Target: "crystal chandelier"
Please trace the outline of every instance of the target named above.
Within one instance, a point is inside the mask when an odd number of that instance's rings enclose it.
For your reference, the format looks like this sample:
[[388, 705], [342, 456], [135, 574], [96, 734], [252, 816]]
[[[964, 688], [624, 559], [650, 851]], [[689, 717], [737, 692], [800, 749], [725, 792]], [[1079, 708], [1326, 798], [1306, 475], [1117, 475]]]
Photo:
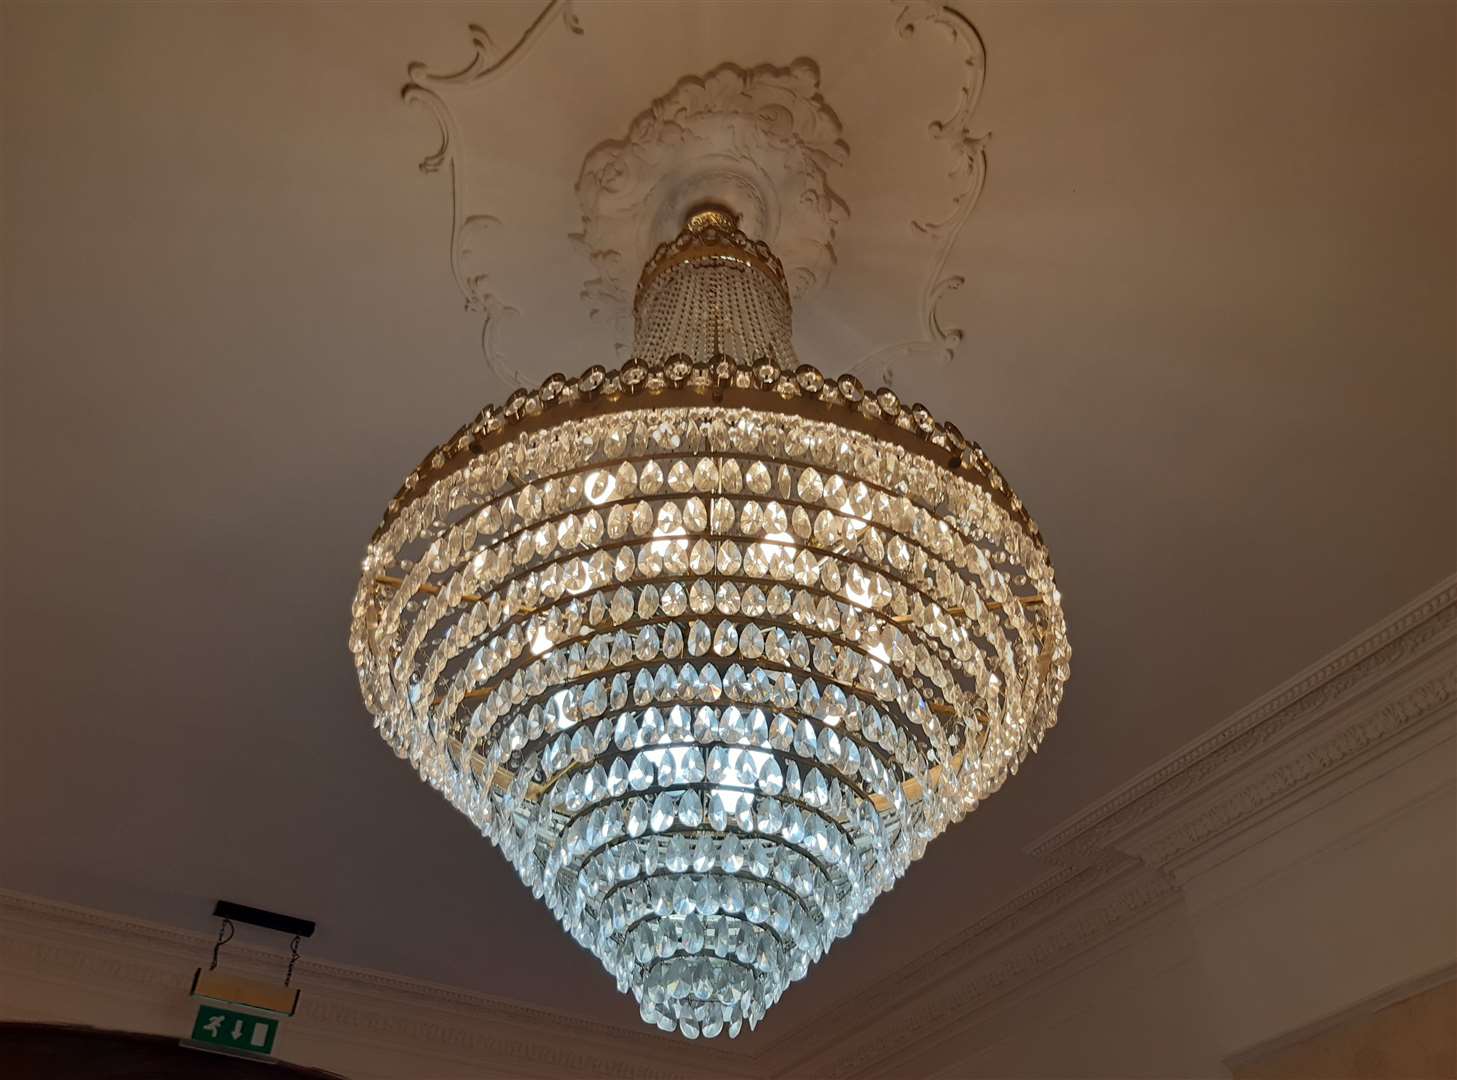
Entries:
[[831, 380], [793, 356], [788, 289], [780, 262], [721, 209], [702, 209], [647, 262], [636, 293], [634, 356], [621, 370], [558, 376], [483, 411], [431, 454], [406, 480], [367, 549], [349, 638], [365, 701], [383, 738], [505, 854], [534, 893], [638, 1002], [643, 1020], [694, 1038], [750, 1027], [923, 852], [926, 844], [996, 790], [1055, 722], [1070, 654], [1052, 566], [1035, 523], [979, 447], [886, 388], [870, 394], [850, 375]]

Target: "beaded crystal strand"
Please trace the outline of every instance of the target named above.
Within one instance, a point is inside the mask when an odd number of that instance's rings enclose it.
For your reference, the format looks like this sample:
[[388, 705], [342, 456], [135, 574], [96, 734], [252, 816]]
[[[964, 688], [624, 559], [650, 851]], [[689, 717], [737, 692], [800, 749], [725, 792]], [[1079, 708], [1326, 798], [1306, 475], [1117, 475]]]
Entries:
[[852, 376], [831, 380], [793, 357], [788, 290], [778, 260], [719, 211], [702, 212], [650, 259], [637, 291], [635, 356], [621, 370], [558, 376], [481, 414], [427, 458], [395, 497], [366, 554], [349, 637], [364, 697], [383, 739], [499, 847], [529, 887], [638, 1002], [644, 1020], [694, 1038], [751, 1027], [946, 827], [998, 789], [1054, 723], [1069, 670], [1065, 621], [1048, 554], [1032, 518], [978, 446], [887, 389], [868, 394]]

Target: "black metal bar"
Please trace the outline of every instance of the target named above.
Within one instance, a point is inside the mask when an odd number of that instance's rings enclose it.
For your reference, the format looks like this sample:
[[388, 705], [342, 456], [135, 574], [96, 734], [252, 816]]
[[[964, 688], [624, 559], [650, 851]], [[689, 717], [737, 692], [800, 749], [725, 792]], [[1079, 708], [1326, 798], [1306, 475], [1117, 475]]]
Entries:
[[307, 938], [313, 935], [317, 924], [313, 921], [280, 914], [224, 900], [218, 900], [213, 913], [217, 917], [260, 927], [286, 934]]

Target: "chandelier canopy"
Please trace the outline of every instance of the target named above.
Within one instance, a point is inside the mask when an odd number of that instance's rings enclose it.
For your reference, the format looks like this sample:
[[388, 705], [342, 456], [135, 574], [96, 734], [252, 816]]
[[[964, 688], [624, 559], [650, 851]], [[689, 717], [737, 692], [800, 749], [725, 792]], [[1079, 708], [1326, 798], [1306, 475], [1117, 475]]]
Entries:
[[409, 474], [367, 549], [349, 639], [365, 701], [384, 740], [500, 848], [530, 888], [638, 1001], [645, 1021], [693, 1038], [750, 1028], [942, 831], [998, 788], [1054, 723], [1069, 669], [1065, 621], [1051, 563], [1036, 524], [981, 449], [922, 407], [797, 363], [790, 338], [790, 297], [779, 261], [722, 210], [703, 209], [648, 261], [636, 293], [634, 356], [622, 369], [558, 376], [482, 411]]

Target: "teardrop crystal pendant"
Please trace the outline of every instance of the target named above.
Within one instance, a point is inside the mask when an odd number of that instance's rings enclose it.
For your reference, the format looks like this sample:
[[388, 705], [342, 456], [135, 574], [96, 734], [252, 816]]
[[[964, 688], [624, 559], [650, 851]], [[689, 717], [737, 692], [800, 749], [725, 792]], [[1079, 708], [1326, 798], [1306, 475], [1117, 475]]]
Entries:
[[945, 828], [998, 788], [1055, 723], [1070, 662], [1065, 623], [1048, 553], [1025, 507], [978, 447], [888, 389], [867, 393], [853, 376], [830, 379], [793, 357], [788, 289], [778, 260], [719, 210], [703, 210], [647, 263], [637, 291], [635, 353], [622, 369], [556, 377], [484, 410], [409, 475], [367, 549], [349, 639], [365, 701], [384, 740], [495, 843], [573, 937], [599, 957], [648, 1022], [693, 1038], [750, 1028]]

